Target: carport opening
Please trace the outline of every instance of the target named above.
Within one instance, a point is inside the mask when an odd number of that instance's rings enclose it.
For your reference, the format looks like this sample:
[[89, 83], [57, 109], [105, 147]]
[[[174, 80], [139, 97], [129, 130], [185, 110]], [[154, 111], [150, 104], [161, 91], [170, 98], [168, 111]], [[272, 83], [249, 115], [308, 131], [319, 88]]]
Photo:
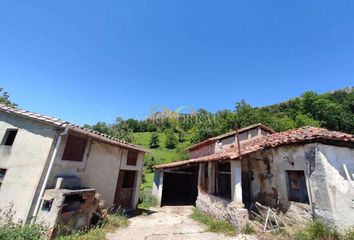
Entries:
[[198, 172], [199, 168], [196, 164], [196, 166], [186, 167], [172, 170], [168, 170], [164, 171], [163, 183], [162, 200], [162, 206], [171, 205], [169, 206], [190, 205], [195, 205], [198, 193], [198, 187], [197, 189], [198, 179]]

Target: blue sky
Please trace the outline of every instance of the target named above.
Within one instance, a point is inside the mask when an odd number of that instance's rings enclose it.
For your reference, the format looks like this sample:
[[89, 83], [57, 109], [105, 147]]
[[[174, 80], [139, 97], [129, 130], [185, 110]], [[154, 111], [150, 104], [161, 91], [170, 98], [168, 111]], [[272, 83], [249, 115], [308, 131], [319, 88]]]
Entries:
[[12, 98], [22, 108], [58, 117], [80, 124], [101, 121], [113, 122], [116, 116], [143, 118], [153, 107], [162, 106], [173, 110], [180, 106], [202, 107], [214, 112], [220, 109], [233, 109], [235, 103], [243, 98], [254, 106], [268, 105], [295, 97], [308, 90], [322, 92], [354, 85], [354, 1], [264, 0], [235, 1], [162, 0], [128, 1], [23, 1], [11, 0], [0, 2], [0, 85], [10, 92]]

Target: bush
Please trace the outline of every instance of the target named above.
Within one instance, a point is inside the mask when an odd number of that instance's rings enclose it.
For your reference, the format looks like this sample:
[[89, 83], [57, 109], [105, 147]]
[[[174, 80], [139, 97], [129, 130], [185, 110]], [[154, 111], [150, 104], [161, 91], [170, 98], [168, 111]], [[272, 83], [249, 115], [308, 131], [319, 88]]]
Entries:
[[157, 148], [160, 146], [159, 142], [160, 144], [159, 135], [158, 137], [157, 133], [153, 132], [150, 137], [149, 146], [151, 148]]
[[217, 220], [210, 216], [195, 208], [192, 213], [191, 218], [196, 221], [200, 222], [204, 224], [208, 227], [208, 231], [214, 232], [223, 233], [227, 235], [235, 235], [236, 231], [234, 227], [229, 223], [227, 221]]
[[166, 134], [165, 145], [166, 148], [170, 149], [174, 149], [177, 145], [178, 141], [176, 136], [172, 131], [168, 131]]
[[338, 240], [342, 239], [341, 234], [334, 228], [332, 228], [319, 221], [313, 221], [308, 224], [304, 229], [296, 234], [296, 238], [299, 240]]
[[0, 209], [0, 240], [33, 240], [46, 239], [47, 229], [44, 225], [34, 224], [33, 225], [25, 224], [21, 221], [14, 221], [13, 203], [4, 210]]

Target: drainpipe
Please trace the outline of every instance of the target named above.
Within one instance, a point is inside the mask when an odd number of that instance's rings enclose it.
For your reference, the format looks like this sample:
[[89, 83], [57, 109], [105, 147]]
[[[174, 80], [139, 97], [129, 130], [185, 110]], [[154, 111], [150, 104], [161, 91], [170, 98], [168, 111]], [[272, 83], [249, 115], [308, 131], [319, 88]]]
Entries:
[[60, 133], [57, 141], [51, 158], [48, 169], [47, 170], [44, 181], [41, 188], [40, 193], [37, 200], [33, 215], [32, 216], [31, 222], [32, 224], [35, 222], [39, 209], [42, 199], [45, 190], [51, 173], [57, 153], [61, 143], [62, 137], [63, 136], [68, 134], [68, 127], [66, 127], [64, 131], [65, 132]]

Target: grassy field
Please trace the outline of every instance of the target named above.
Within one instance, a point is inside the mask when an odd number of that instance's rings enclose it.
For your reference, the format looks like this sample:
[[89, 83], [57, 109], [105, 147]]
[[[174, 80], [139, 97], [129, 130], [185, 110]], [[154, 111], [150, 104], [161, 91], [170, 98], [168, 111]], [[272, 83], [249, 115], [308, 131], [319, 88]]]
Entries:
[[[145, 160], [150, 159], [153, 155], [156, 166], [158, 164], [168, 163], [180, 160], [184, 160], [182, 159], [185, 158], [185, 149], [190, 146], [190, 142], [187, 138], [184, 142], [178, 144], [175, 149], [169, 149], [165, 148], [165, 141], [166, 137], [165, 133], [156, 133], [159, 137], [160, 143], [160, 147], [155, 149], [150, 149], [149, 146], [150, 139], [152, 132], [140, 132], [138, 133], [133, 133], [134, 143], [138, 144], [143, 146], [151, 151], [151, 153], [146, 155]], [[151, 188], [153, 180], [153, 173], [146, 168], [144, 168], [145, 180], [141, 187], [142, 189]]]

